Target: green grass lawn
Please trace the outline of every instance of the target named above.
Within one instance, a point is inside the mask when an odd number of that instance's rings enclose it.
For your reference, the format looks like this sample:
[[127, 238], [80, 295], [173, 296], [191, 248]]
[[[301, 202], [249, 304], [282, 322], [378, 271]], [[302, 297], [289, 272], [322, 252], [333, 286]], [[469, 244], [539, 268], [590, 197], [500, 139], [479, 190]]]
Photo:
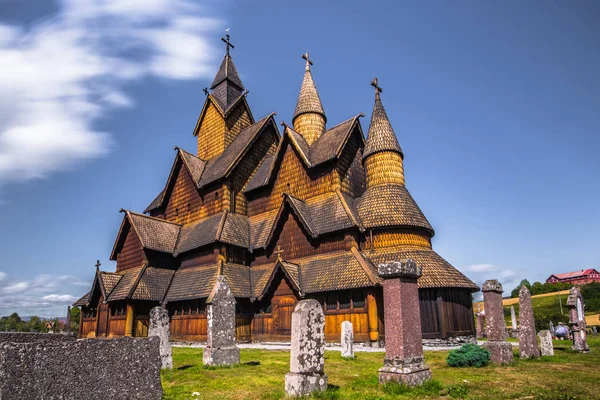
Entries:
[[[445, 361], [448, 351], [425, 352], [426, 363], [431, 367], [434, 381], [425, 387], [410, 391], [397, 385], [382, 387], [378, 385], [377, 371], [383, 362], [383, 353], [357, 353], [356, 360], [343, 360], [338, 352], [326, 351], [325, 371], [329, 377], [329, 390], [315, 397], [327, 399], [394, 399], [417, 398], [435, 399], [443, 398], [494, 399], [544, 399], [549, 400], [600, 399], [600, 337], [588, 336], [588, 341], [593, 351], [587, 354], [579, 354], [569, 350], [571, 343], [567, 341], [554, 341], [555, 356], [532, 360], [517, 360], [509, 366], [489, 366], [481, 368], [449, 368]], [[284, 351], [272, 351], [249, 349], [241, 349], [241, 365], [230, 368], [204, 368], [202, 362], [202, 350], [195, 348], [173, 348], [174, 367], [173, 371], [163, 371], [162, 378], [165, 399], [279, 399], [284, 397], [284, 375], [289, 371], [289, 353]], [[199, 396], [193, 396], [192, 392], [200, 392]], [[515, 349], [515, 357], [519, 352]]]

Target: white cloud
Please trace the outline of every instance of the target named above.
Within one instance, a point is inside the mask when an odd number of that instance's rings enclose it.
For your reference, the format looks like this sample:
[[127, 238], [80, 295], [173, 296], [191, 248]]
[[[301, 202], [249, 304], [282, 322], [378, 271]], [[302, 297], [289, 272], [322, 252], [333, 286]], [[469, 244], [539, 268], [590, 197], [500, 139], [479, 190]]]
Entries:
[[6, 277], [6, 273], [5, 273], [1, 271], [0, 272], [0, 281], [4, 280]]
[[29, 280], [14, 281], [11, 277], [3, 272], [3, 277], [0, 281], [0, 314], [4, 315], [16, 312], [23, 316], [32, 315], [51, 317], [63, 315], [66, 310], [66, 306], [71, 304], [90, 288], [92, 281], [83, 281], [73, 276], [63, 275], [56, 276], [45, 274], [38, 275]]
[[468, 271], [477, 272], [479, 272], [492, 271], [497, 269], [497, 267], [491, 264], [476, 264], [466, 268]]
[[170, 79], [190, 79], [200, 77], [209, 77], [213, 69], [215, 50], [207, 38], [207, 32], [217, 30], [221, 23], [196, 1], [188, 0], [62, 0], [58, 12], [25, 28], [0, 23], [0, 94], [0, 184], [12, 181], [45, 178], [52, 172], [66, 169], [79, 161], [103, 156], [112, 148], [113, 140], [109, 133], [96, 130], [93, 124], [113, 108], [134, 107], [134, 102], [124, 91], [124, 85], [133, 80], [154, 76]]
[[43, 300], [54, 303], [63, 303], [68, 304], [72, 303], [77, 300], [77, 297], [75, 297], [71, 295], [63, 295], [51, 294], [53, 295], [48, 295], [43, 297], [42, 300]]

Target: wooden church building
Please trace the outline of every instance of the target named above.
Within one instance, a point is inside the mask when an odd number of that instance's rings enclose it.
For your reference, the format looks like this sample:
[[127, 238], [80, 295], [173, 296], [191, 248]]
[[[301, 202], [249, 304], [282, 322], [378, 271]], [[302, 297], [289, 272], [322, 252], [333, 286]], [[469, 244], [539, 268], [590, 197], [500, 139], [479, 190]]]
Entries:
[[405, 186], [404, 154], [385, 111], [376, 78], [372, 83], [375, 88], [375, 101], [366, 137], [360, 122], [361, 112], [338, 124], [329, 123], [314, 82], [308, 53], [298, 100], [290, 125], [278, 126], [273, 113], [256, 120], [246, 99], [248, 94], [232, 60], [228, 35], [225, 56], [211, 86], [193, 132], [198, 141], [195, 154], [178, 148], [164, 188], [142, 213], [122, 210], [124, 216], [109, 259], [116, 261], [116, 272], [97, 271], [90, 291], [73, 305], [81, 307], [80, 337], [146, 336], [150, 310], [161, 303], [169, 310], [173, 340], [206, 341], [207, 322], [205, 301], [219, 275], [224, 275], [237, 301], [237, 341], [290, 341], [291, 315], [298, 300], [314, 297], [322, 304], [326, 317], [326, 340], [338, 341], [343, 320], [352, 321], [357, 342], [376, 342], [384, 339], [383, 298], [376, 266], [382, 262], [412, 258], [424, 269], [419, 281], [420, 309], [424, 339], [473, 335], [472, 294], [479, 287], [431, 249], [434, 230]]

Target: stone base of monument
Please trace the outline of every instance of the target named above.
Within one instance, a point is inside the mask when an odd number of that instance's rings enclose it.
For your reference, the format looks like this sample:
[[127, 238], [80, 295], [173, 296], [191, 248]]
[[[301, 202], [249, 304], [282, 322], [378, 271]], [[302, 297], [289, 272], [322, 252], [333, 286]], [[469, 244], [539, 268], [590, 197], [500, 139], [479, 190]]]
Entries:
[[519, 330], [517, 329], [513, 329], [515, 330], [511, 330], [510, 335], [510, 337], [514, 338], [518, 338], [519, 336]]
[[203, 361], [204, 365], [211, 366], [222, 366], [238, 364], [240, 363], [240, 349], [236, 346], [229, 347], [223, 347], [219, 348], [207, 347], [204, 349], [203, 356]]
[[290, 372], [285, 375], [285, 390], [287, 395], [292, 397], [307, 396], [314, 392], [321, 391], [325, 391], [327, 387], [328, 378], [326, 374], [319, 374], [297, 373]]
[[379, 369], [379, 383], [382, 384], [389, 382], [396, 382], [403, 383], [409, 386], [417, 386], [422, 384], [431, 378], [431, 372], [428, 366], [424, 364], [424, 361], [422, 357], [416, 357], [412, 359], [402, 360], [384, 360], [384, 366]]
[[493, 363], [502, 364], [506, 364], [512, 362], [514, 358], [513, 355], [513, 347], [510, 342], [502, 341], [488, 341], [483, 344], [483, 347], [489, 351], [491, 356], [490, 359]]

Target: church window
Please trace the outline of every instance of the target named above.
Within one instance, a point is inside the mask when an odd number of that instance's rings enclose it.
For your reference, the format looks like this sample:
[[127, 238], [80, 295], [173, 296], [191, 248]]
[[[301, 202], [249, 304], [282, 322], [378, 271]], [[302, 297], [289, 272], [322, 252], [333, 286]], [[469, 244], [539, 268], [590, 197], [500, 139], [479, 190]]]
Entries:
[[217, 192], [215, 192], [215, 200], [219, 198], [219, 193]]
[[126, 308], [124, 303], [122, 302], [118, 303], [111, 304], [110, 313], [112, 317], [120, 316], [124, 316], [126, 312]]
[[188, 207], [188, 211], [191, 211], [191, 203], [188, 202], [187, 207]]
[[84, 308], [82, 311], [82, 315], [84, 319], [89, 318], [95, 318], [96, 313], [96, 309], [94, 308]]
[[351, 307], [351, 293], [349, 292], [342, 292], [339, 297], [339, 301], [340, 309], [350, 309]]
[[360, 291], [357, 291], [353, 292], [353, 308], [364, 308], [365, 306], [365, 297], [364, 292]]
[[327, 310], [335, 310], [338, 308], [337, 295], [333, 293], [331, 293], [327, 295], [326, 302], [326, 306]]
[[175, 210], [175, 216], [178, 216], [179, 214], [179, 210], [177, 207]]

